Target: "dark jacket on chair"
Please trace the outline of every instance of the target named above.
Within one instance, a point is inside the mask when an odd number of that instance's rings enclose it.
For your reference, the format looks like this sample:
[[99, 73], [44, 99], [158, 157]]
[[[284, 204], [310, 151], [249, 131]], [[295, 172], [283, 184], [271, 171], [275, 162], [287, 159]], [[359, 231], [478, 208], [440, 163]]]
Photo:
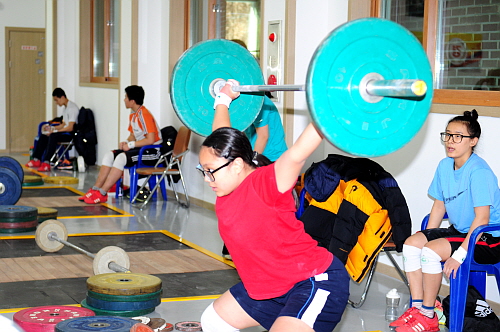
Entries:
[[328, 158], [318, 163], [314, 163], [305, 173], [305, 189], [311, 195], [313, 199], [300, 218], [304, 223], [305, 229], [320, 245], [325, 247], [343, 262], [354, 280], [360, 282], [368, 271], [374, 259], [391, 236], [396, 246], [396, 251], [401, 252], [403, 244], [407, 237], [411, 235], [411, 221], [408, 208], [404, 197], [394, 178], [377, 163], [367, 158], [354, 158], [332, 154]]

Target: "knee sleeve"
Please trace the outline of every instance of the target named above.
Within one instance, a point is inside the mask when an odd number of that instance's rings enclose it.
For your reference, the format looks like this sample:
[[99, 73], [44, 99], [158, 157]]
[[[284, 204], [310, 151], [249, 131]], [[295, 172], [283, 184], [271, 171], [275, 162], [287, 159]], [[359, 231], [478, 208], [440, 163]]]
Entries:
[[104, 156], [102, 162], [102, 166], [106, 166], [111, 167], [113, 166], [114, 156], [113, 152], [112, 151], [108, 151]]
[[239, 332], [240, 330], [233, 327], [221, 318], [217, 313], [214, 308], [213, 303], [211, 303], [204, 311], [201, 317], [201, 325], [204, 332]]
[[414, 246], [412, 246], [404, 244], [403, 247], [403, 259], [405, 272], [412, 272], [421, 269], [421, 254], [422, 250]]
[[122, 171], [123, 171], [125, 166], [127, 162], [126, 154], [124, 153], [120, 153], [115, 159], [113, 163], [112, 162], [112, 167], [116, 168]]
[[428, 274], [438, 274], [442, 272], [441, 258], [436, 252], [432, 250], [427, 247], [422, 248], [421, 262], [422, 268], [422, 272]]

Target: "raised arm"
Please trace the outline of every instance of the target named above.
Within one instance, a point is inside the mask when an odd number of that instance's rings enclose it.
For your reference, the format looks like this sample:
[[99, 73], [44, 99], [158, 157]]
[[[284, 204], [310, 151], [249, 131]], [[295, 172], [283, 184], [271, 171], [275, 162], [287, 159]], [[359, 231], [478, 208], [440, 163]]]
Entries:
[[214, 104], [215, 113], [212, 125], [212, 131], [222, 127], [231, 127], [229, 112], [229, 107], [230, 103], [240, 95], [241, 93], [232, 91], [231, 86], [240, 84], [236, 81], [230, 79], [216, 96]]
[[321, 134], [311, 122], [303, 132], [294, 144], [285, 152], [281, 156], [274, 164], [276, 176], [277, 186], [280, 192], [285, 192], [294, 186], [301, 171], [307, 159], [316, 149], [321, 144], [323, 137]]

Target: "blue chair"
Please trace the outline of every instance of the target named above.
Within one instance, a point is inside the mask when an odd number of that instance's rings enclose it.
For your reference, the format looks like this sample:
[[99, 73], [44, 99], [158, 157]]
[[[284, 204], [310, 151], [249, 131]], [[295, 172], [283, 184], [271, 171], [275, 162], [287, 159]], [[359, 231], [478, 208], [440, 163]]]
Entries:
[[[144, 153], [147, 149], [156, 148], [161, 148], [163, 145], [148, 145], [141, 147], [138, 157], [138, 162], [133, 166], [124, 168], [129, 170], [130, 182], [130, 196], [129, 201], [133, 204], [134, 198], [137, 194], [138, 190], [138, 186], [139, 174], [135, 171], [140, 168], [147, 167], [151, 166], [144, 165], [142, 161], [142, 157]], [[123, 194], [122, 186], [122, 180], [121, 178], [116, 182], [116, 187], [115, 198], [117, 198]], [[164, 200], [167, 200], [167, 195], [165, 183], [161, 181], [160, 187], [162, 194]], [[156, 185], [156, 177], [152, 177], [148, 179], [148, 183], [150, 188], [154, 188]], [[160, 164], [156, 166], [163, 166], [165, 165], [164, 161], [161, 159], [159, 160]], [[156, 192], [152, 194], [156, 197], [156, 193]]]
[[[468, 285], [473, 285], [485, 298], [486, 286], [486, 278], [488, 274], [495, 275], [498, 289], [500, 290], [500, 262], [495, 264], [480, 264], [474, 261], [474, 253], [475, 245], [480, 233], [484, 232], [500, 230], [500, 226], [491, 226], [487, 225], [476, 228], [471, 235], [468, 247], [468, 253], [465, 260], [458, 269], [455, 279], [450, 278], [450, 301], [449, 332], [458, 332], [462, 331], [464, 320], [466, 301], [468, 289]], [[421, 226], [422, 230], [426, 228], [429, 220], [429, 214], [423, 218]], [[448, 219], [446, 213], [443, 219]]]

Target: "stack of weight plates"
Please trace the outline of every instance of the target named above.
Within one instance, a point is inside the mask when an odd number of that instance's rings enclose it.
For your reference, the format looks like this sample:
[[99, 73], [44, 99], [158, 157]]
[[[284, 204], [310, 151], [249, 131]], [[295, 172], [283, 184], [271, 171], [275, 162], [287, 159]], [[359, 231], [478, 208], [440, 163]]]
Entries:
[[59, 332], [83, 332], [87, 331], [100, 332], [129, 332], [131, 328], [138, 322], [132, 319], [122, 317], [102, 316], [94, 317], [85, 317], [75, 318], [58, 323], [52, 331]]
[[95, 314], [91, 310], [84, 308], [68, 306], [43, 306], [41, 307], [36, 307], [24, 309], [14, 314], [13, 319], [25, 332], [53, 332], [55, 327], [58, 323], [78, 317], [94, 316]]
[[41, 176], [35, 175], [25, 175], [23, 181], [22, 185], [23, 187], [30, 186], [37, 186], [45, 184]]
[[57, 219], [58, 211], [57, 209], [43, 207], [39, 207], [37, 208], [38, 212], [38, 222], [39, 224], [49, 219]]
[[111, 316], [132, 317], [141, 316], [153, 312], [157, 306], [161, 303], [162, 285], [162, 281], [157, 277], [151, 275], [131, 273], [106, 273], [93, 276], [87, 279], [87, 297], [82, 301], [81, 305], [86, 308], [93, 310], [97, 316]]
[[13, 233], [35, 231], [38, 224], [38, 209], [34, 207], [25, 206], [9, 205], [0, 205], [0, 233]]

